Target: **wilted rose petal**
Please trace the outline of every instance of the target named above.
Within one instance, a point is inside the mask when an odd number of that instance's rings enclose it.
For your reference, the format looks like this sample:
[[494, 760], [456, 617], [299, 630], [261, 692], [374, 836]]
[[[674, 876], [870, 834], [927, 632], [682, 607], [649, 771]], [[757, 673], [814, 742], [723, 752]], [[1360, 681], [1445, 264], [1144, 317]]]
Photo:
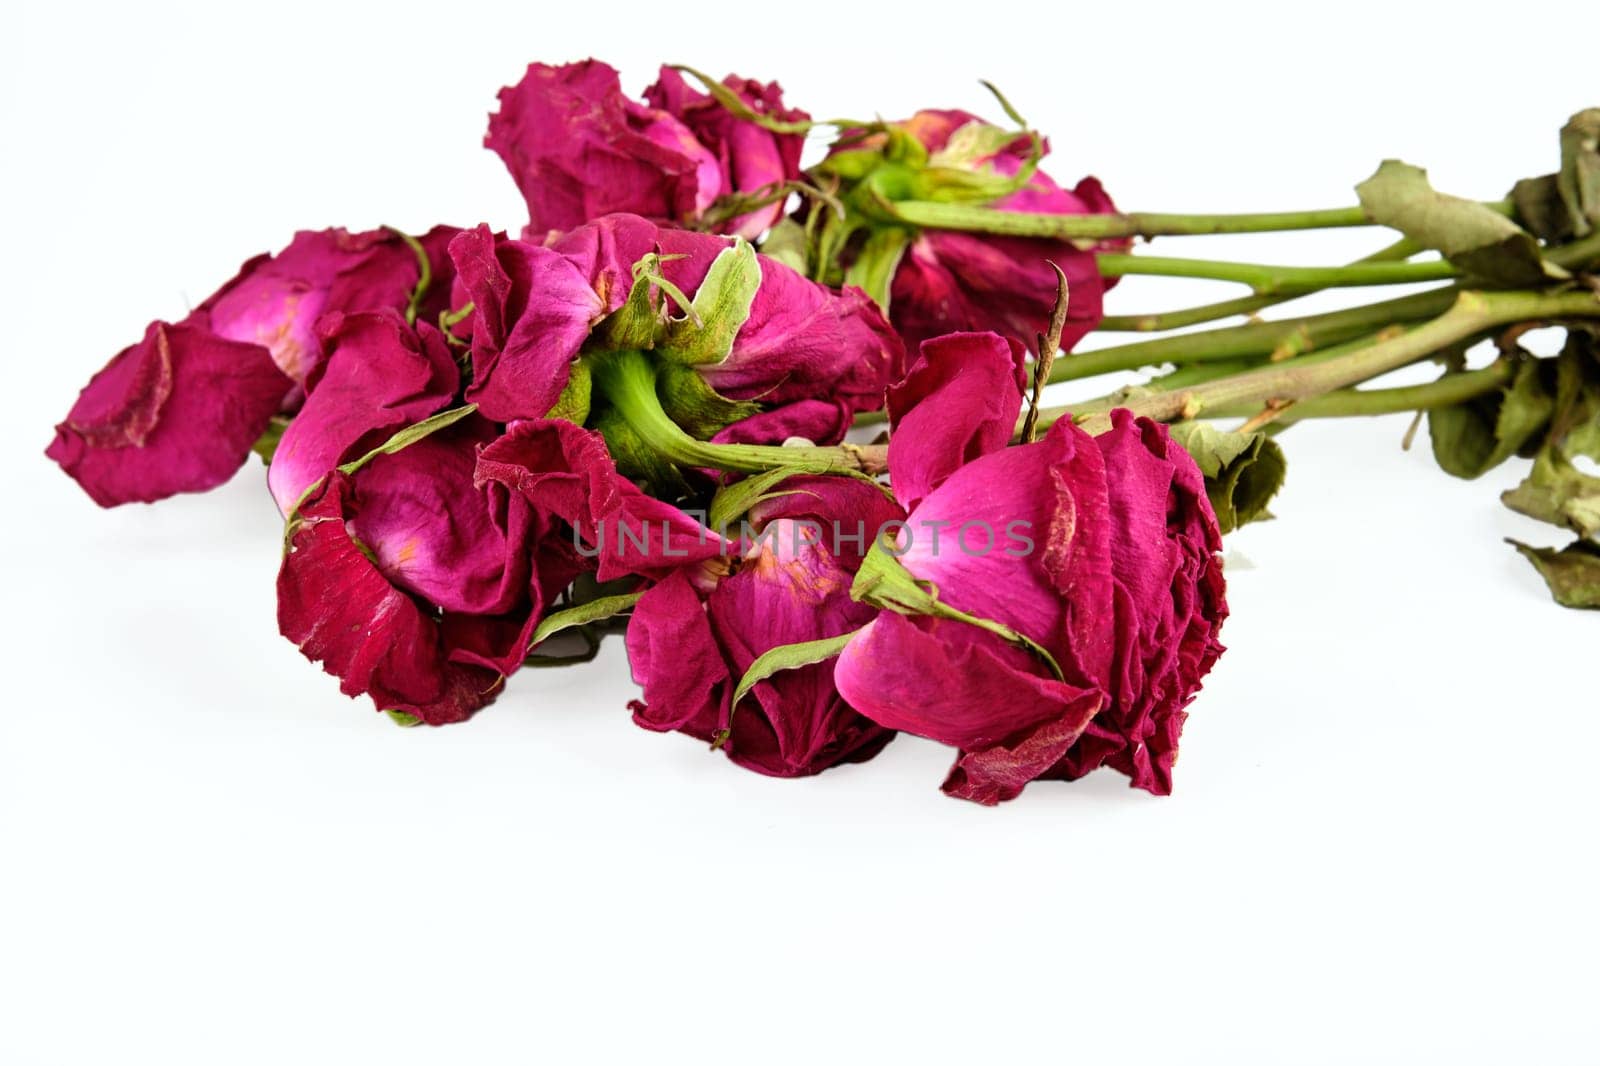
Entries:
[[[268, 348], [281, 369], [302, 386], [321, 356], [315, 324], [323, 313], [406, 309], [421, 276], [416, 252], [398, 235], [385, 229], [354, 233], [341, 229], [298, 232], [289, 246], [274, 255], [261, 255], [245, 263], [236, 277], [202, 304], [191, 318], [224, 338], [260, 344]], [[457, 229], [440, 225], [418, 239], [430, 259], [431, 284], [419, 313], [425, 319], [435, 317], [449, 299], [451, 268], [444, 249]]]
[[379, 709], [401, 711], [432, 725], [460, 721], [492, 699], [528, 655], [534, 628], [558, 595], [588, 565], [575, 551], [566, 528], [498, 484], [475, 484], [477, 451], [498, 432], [487, 420], [471, 418], [372, 461], [353, 475], [337, 471], [315, 486], [290, 523], [287, 552], [279, 576], [279, 628], [309, 658], [321, 662], [347, 695], [368, 694]]
[[479, 454], [476, 477], [479, 484], [498, 483], [525, 499], [536, 513], [567, 523], [576, 533], [601, 582], [628, 576], [663, 577], [680, 567], [715, 558], [724, 552], [722, 539], [676, 507], [648, 495], [619, 473], [599, 434], [560, 419], [517, 422]]
[[[692, 88], [678, 72], [663, 65], [657, 82], [644, 92], [649, 104], [680, 119], [720, 162], [718, 195], [751, 194], [801, 178], [799, 162], [804, 143], [803, 134], [778, 134], [733, 114], [708, 94]], [[784, 108], [781, 89], [776, 82], [763, 83], [729, 74], [722, 83], [757, 112], [782, 122], [808, 121], [809, 117], [803, 110]], [[785, 198], [781, 197], [766, 206], [729, 220], [719, 231], [755, 239], [783, 217]]]
[[224, 340], [198, 327], [152, 322], [141, 342], [123, 351], [85, 387], [46, 452], [103, 508], [134, 501], [150, 502], [181, 492], [204, 491], [226, 482], [245, 461], [254, 442], [262, 435], [292, 385], [263, 346]]
[[489, 417], [505, 422], [522, 418], [540, 418], [549, 413], [567, 384], [570, 369], [593, 323], [606, 313], [603, 303], [582, 273], [556, 251], [514, 240], [496, 239], [485, 225], [461, 233], [450, 245], [464, 301], [471, 301], [473, 381], [465, 397]]
[[321, 343], [328, 353], [310, 380], [311, 391], [303, 407], [285, 430], [268, 469], [267, 483], [281, 512], [287, 515], [303, 492], [336, 466], [357, 458], [388, 440], [396, 431], [421, 421], [451, 404], [459, 384], [459, 371], [444, 339], [437, 329], [423, 322], [411, 328], [397, 312], [384, 311], [345, 315], [334, 313], [320, 321]]

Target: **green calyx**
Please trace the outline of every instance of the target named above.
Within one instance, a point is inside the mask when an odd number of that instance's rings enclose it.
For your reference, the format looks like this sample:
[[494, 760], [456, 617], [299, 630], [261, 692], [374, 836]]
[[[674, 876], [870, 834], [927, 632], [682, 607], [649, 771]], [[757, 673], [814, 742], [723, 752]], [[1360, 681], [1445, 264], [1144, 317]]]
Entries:
[[848, 445], [833, 447], [714, 444], [696, 437], [666, 408], [663, 369], [648, 353], [637, 351], [613, 351], [587, 356], [597, 396], [605, 398], [596, 422], [621, 470], [659, 489], [682, 478], [674, 470], [704, 468], [743, 473], [760, 473], [781, 468], [791, 473], [864, 475], [876, 471], [862, 450]]
[[633, 266], [633, 283], [624, 305], [596, 326], [551, 416], [592, 423], [604, 434], [621, 469], [661, 490], [677, 487], [681, 481], [672, 471], [675, 465], [697, 465], [704, 456], [683, 442], [709, 438], [724, 427], [759, 412], [758, 404], [724, 398], [699, 371], [727, 361], [739, 330], [748, 320], [761, 279], [761, 265], [751, 244], [739, 239], [718, 255], [692, 298], [665, 278], [662, 267], [669, 258], [652, 252]]

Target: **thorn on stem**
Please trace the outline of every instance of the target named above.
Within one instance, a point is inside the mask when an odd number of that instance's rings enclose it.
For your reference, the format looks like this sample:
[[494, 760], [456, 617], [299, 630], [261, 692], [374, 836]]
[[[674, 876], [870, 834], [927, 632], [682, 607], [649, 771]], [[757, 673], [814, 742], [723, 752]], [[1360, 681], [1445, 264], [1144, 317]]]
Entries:
[[1255, 432], [1278, 418], [1286, 411], [1293, 407], [1296, 401], [1292, 399], [1273, 398], [1268, 400], [1261, 411], [1240, 425], [1236, 432], [1246, 434]]
[[1413, 445], [1426, 413], [1424, 409], [1419, 409], [1415, 413], [1402, 440], [1402, 451], [1409, 451]]
[[1039, 409], [1042, 388], [1049, 379], [1060, 345], [1069, 309], [1069, 285], [1065, 274], [1055, 262], [1047, 261], [1057, 277], [1056, 299], [1047, 332], [1036, 336], [1037, 353], [1027, 415], [1021, 433], [1021, 441], [1025, 444], [1032, 443], [1037, 437]]

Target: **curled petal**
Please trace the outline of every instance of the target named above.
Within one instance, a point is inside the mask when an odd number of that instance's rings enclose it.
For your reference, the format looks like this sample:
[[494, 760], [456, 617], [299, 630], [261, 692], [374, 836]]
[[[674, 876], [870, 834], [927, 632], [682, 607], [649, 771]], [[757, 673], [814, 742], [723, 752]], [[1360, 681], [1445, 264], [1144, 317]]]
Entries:
[[222, 339], [199, 327], [153, 322], [141, 342], [124, 350], [89, 382], [57, 431], [47, 453], [103, 508], [134, 501], [151, 502], [177, 493], [203, 491], [224, 483], [238, 470], [293, 386], [264, 347]]
[[849, 704], [882, 726], [921, 735], [963, 749], [985, 750], [1051, 720], [1080, 716], [1085, 699], [1100, 700], [1098, 689], [1052, 679], [1041, 662], [989, 633], [961, 621], [905, 616], [885, 611], [846, 646], [833, 672], [840, 692]]
[[332, 313], [320, 322], [321, 343], [328, 353], [309, 381], [310, 394], [275, 449], [268, 473], [268, 486], [282, 513], [287, 514], [306, 489], [336, 466], [356, 458], [387, 441], [397, 430], [420, 421], [450, 405], [459, 383], [459, 373], [442, 335], [433, 327], [421, 322], [413, 330], [396, 311], [388, 310], [347, 315]]
[[410, 596], [399, 589], [366, 556], [346, 525], [354, 486], [347, 475], [336, 473], [314, 492], [289, 532], [288, 549], [278, 578], [279, 630], [309, 658], [323, 663], [325, 671], [340, 678], [341, 690], [348, 695], [368, 694], [379, 709], [404, 712], [432, 725], [462, 721], [493, 698], [502, 679], [494, 670], [451, 661], [439, 622]]
[[485, 145], [500, 155], [521, 190], [528, 207], [532, 234], [569, 230], [610, 212], [629, 212], [657, 219], [690, 221], [715, 197], [722, 181], [717, 158], [674, 116], [625, 99], [615, 69], [592, 60], [560, 66], [532, 64], [521, 82], [499, 93], [500, 110], [491, 116]]
[[1022, 402], [1021, 368], [1023, 355], [1021, 347], [993, 333], [964, 333], [948, 335], [924, 342], [907, 377], [887, 391], [887, 408], [891, 426], [889, 461], [892, 483], [898, 500], [911, 509], [963, 465], [1005, 446], [1013, 436]]
[[627, 576], [664, 577], [678, 569], [721, 556], [727, 547], [722, 539], [678, 508], [646, 494], [618, 472], [600, 435], [560, 419], [517, 422], [479, 454], [475, 477], [480, 486], [494, 481], [526, 499], [536, 513], [566, 522], [581, 543], [580, 551], [594, 562], [601, 582]]
[[456, 236], [450, 247], [464, 297], [472, 301], [472, 345], [473, 381], [465, 396], [487, 416], [500, 421], [544, 417], [555, 405], [567, 383], [571, 367], [594, 322], [607, 312], [585, 275], [558, 252], [519, 241], [496, 240], [485, 225]]

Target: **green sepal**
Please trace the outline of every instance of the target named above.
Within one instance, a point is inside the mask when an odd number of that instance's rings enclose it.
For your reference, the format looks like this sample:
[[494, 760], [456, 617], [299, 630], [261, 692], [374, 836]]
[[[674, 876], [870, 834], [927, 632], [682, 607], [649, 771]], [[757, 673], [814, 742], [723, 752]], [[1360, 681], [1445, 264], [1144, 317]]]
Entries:
[[[351, 476], [380, 456], [394, 454], [427, 437], [460, 421], [476, 412], [478, 405], [468, 404], [461, 407], [446, 410], [398, 431], [385, 442], [357, 459], [339, 466], [336, 471]], [[298, 513], [301, 507], [328, 479], [324, 475], [304, 490], [287, 515], [284, 536], [285, 548], [299, 524]]]
[[396, 432], [385, 442], [357, 459], [339, 466], [338, 471], [351, 476], [380, 456], [395, 454], [435, 433], [447, 428], [474, 414], [477, 409], [477, 404], [468, 404], [461, 407], [446, 410]]
[[1204, 476], [1207, 495], [1216, 514], [1220, 531], [1226, 534], [1250, 522], [1271, 519], [1268, 504], [1281, 488], [1286, 476], [1286, 460], [1280, 445], [1262, 432], [1243, 433], [1219, 430], [1207, 422], [1189, 421], [1170, 425], [1171, 436], [1192, 456]]
[[555, 404], [545, 416], [549, 419], [562, 419], [581, 425], [586, 421], [591, 410], [592, 394], [592, 373], [587, 362], [580, 360], [571, 365], [567, 383]]
[[1543, 361], [1530, 359], [1520, 363], [1509, 386], [1460, 404], [1431, 409], [1427, 415], [1432, 451], [1438, 465], [1447, 473], [1460, 478], [1475, 479], [1538, 442], [1548, 426], [1556, 405], [1542, 373]]
[[805, 226], [794, 218], [786, 217], [773, 226], [761, 244], [760, 254], [789, 267], [804, 276], [810, 276], [810, 243]]
[[774, 647], [756, 658], [740, 680], [733, 696], [731, 705], [734, 709], [756, 685], [777, 673], [819, 663], [838, 656], [861, 629], [857, 629], [835, 636]]
[[270, 465], [277, 448], [291, 420], [288, 416], [276, 415], [270, 419], [266, 428], [250, 449], [259, 456], [263, 463]]
[[713, 365], [725, 361], [731, 353], [735, 336], [748, 319], [761, 279], [760, 263], [753, 247], [740, 237], [716, 256], [683, 317], [668, 320], [657, 347], [664, 358], [686, 365]]
[[663, 363], [657, 378], [657, 394], [666, 413], [684, 430], [698, 439], [707, 440], [729, 425], [760, 412], [759, 404], [747, 401], [734, 401], [722, 396], [694, 368], [676, 363]]
[[883, 161], [883, 155], [879, 150], [871, 148], [847, 148], [832, 153], [813, 169], [816, 173], [835, 176], [846, 182], [854, 182], [862, 180], [875, 170]]
[[408, 712], [392, 709], [383, 711], [396, 725], [405, 728], [415, 727], [422, 723], [422, 719]]
[[539, 645], [553, 636], [563, 631], [612, 618], [634, 608], [643, 593], [640, 591], [600, 597], [578, 605], [551, 613], [541, 620], [532, 635], [528, 649], [529, 655]]
[[1514, 287], [1539, 284], [1569, 276], [1564, 269], [1544, 261], [1537, 240], [1508, 217], [1483, 204], [1437, 192], [1429, 184], [1425, 170], [1393, 159], [1383, 162], [1376, 173], [1356, 188], [1362, 207], [1373, 222], [1392, 227], [1424, 247], [1434, 249], [1470, 277], [1492, 285]]
[[633, 279], [629, 294], [623, 305], [596, 325], [587, 346], [599, 350], [646, 350], [654, 347], [663, 329], [665, 316], [660, 297], [660, 255], [650, 252], [633, 266]]
[[714, 494], [708, 510], [707, 520], [709, 527], [721, 533], [762, 501], [791, 493], [775, 493], [771, 491], [788, 478], [810, 473], [805, 467], [777, 467], [720, 487]]
[[426, 249], [419, 239], [406, 232], [391, 226], [380, 227], [399, 239], [408, 246], [417, 260], [418, 268], [418, 279], [410, 293], [404, 315], [407, 325], [414, 324], [421, 306], [432, 283], [432, 264]]
[[1570, 608], [1587, 609], [1600, 609], [1600, 546], [1589, 540], [1578, 540], [1562, 549], [1533, 547], [1508, 538], [1509, 542], [1536, 568], [1545, 581], [1554, 600], [1559, 604]]
[[1031, 639], [1002, 623], [970, 614], [944, 603], [939, 599], [937, 589], [915, 578], [887, 548], [886, 539], [880, 539], [868, 550], [852, 583], [850, 594], [853, 600], [905, 615], [921, 615], [963, 622], [978, 627], [1030, 652], [1041, 660], [1058, 681], [1064, 678], [1061, 668], [1049, 651]]
[[845, 274], [844, 283], [857, 286], [864, 290], [885, 314], [889, 312], [892, 281], [904, 254], [912, 239], [911, 231], [895, 226], [882, 226], [872, 229]]
[[782, 120], [755, 110], [733, 90], [695, 69], [685, 65], [671, 65], [670, 69], [693, 77], [717, 103], [737, 117], [774, 133], [803, 135], [809, 133], [815, 124], [808, 120]]

